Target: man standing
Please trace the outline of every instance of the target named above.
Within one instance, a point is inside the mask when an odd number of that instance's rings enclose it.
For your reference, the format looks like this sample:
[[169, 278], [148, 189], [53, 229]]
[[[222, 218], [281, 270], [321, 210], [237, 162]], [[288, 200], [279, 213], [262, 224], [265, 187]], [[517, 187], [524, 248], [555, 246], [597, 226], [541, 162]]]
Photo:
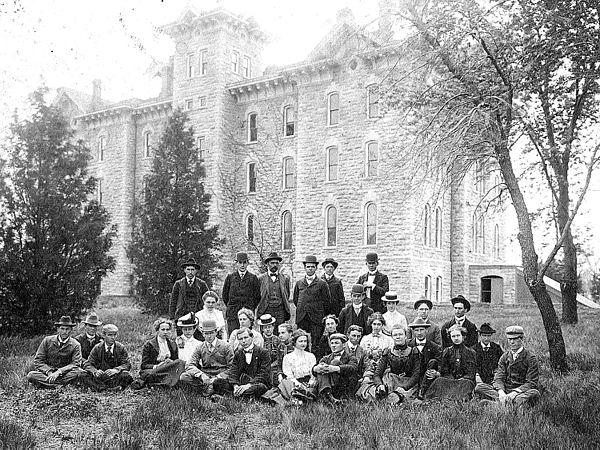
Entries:
[[303, 262], [306, 276], [297, 282], [294, 289], [294, 302], [296, 306], [296, 322], [297, 326], [311, 334], [312, 349], [317, 349], [319, 341], [323, 332], [323, 318], [330, 312], [331, 299], [329, 289], [326, 282], [318, 278], [315, 274], [318, 264], [316, 256], [312, 255], [308, 255]]
[[48, 336], [43, 339], [39, 346], [34, 359], [34, 370], [27, 374], [27, 380], [33, 384], [45, 387], [53, 387], [74, 382], [85, 375], [85, 371], [80, 367], [82, 363], [81, 347], [78, 341], [71, 337], [72, 329], [76, 324], [72, 322], [70, 316], [62, 316], [58, 322], [54, 322], [57, 329], [57, 335]]
[[341, 279], [335, 276], [334, 272], [338, 266], [338, 262], [334, 258], [328, 257], [321, 263], [324, 270], [322, 278], [328, 285], [331, 298], [331, 313], [337, 317], [345, 306], [345, 298]]
[[466, 334], [464, 340], [464, 345], [467, 347], [472, 347], [478, 343], [477, 325], [467, 319], [465, 314], [469, 312], [471, 308], [470, 302], [461, 295], [458, 296], [451, 299], [454, 309], [455, 317], [442, 325], [441, 331], [443, 348], [449, 347], [453, 345], [449, 335], [448, 330], [455, 324], [466, 329]]
[[[421, 318], [424, 322], [430, 325], [427, 329], [427, 333], [426, 334], [427, 340], [435, 342], [438, 346], [442, 346], [442, 339], [441, 330], [439, 326], [431, 321], [428, 316], [430, 311], [433, 307], [433, 303], [423, 295], [414, 303], [414, 308], [417, 313], [417, 318]], [[412, 329], [409, 326], [409, 331], [408, 335], [410, 341], [413, 337]]]
[[429, 386], [439, 375], [438, 369], [441, 358], [442, 349], [439, 345], [429, 338], [427, 331], [432, 325], [426, 321], [421, 317], [417, 317], [413, 322], [408, 325], [412, 332], [413, 338], [408, 341], [408, 346], [412, 348], [412, 352], [411, 357], [419, 360], [419, 385], [418, 398], [422, 399], [425, 392]]
[[231, 369], [229, 373], [230, 390], [233, 390], [234, 397], [248, 397], [252, 396], [258, 398], [262, 396], [271, 386], [271, 363], [269, 351], [261, 347], [253, 345], [253, 331], [244, 327], [238, 331], [238, 337], [241, 347], [235, 352]]
[[[169, 307], [169, 315], [172, 321], [191, 312], [194, 314], [203, 308], [202, 296], [208, 291], [208, 287], [204, 280], [196, 277], [196, 274], [200, 267], [193, 258], [191, 258], [180, 266], [185, 270], [185, 276], [175, 282], [172, 290]], [[181, 335], [181, 330], [177, 329], [177, 334]]]
[[108, 324], [103, 326], [103, 332], [104, 342], [99, 343], [94, 347], [89, 355], [87, 369], [91, 374], [99, 385], [101, 389], [124, 389], [133, 382], [133, 378], [130, 373], [131, 367], [127, 351], [121, 343], [116, 341], [118, 333], [118, 327], [113, 324]]
[[368, 324], [368, 319], [374, 311], [364, 304], [365, 295], [363, 285], [361, 284], [353, 284], [351, 292], [351, 299], [352, 303], [348, 305], [340, 312], [338, 330], [346, 335], [351, 325], [357, 325], [361, 327], [365, 335], [371, 334], [371, 328]]
[[359, 276], [357, 283], [362, 284], [365, 289], [365, 294], [366, 296], [365, 303], [376, 312], [385, 313], [386, 309], [382, 301], [382, 297], [389, 291], [389, 283], [388, 276], [378, 271], [378, 266], [379, 262], [377, 253], [371, 252], [366, 254], [366, 264], [368, 269], [367, 273]]
[[74, 338], [81, 344], [82, 359], [87, 360], [93, 347], [102, 341], [102, 337], [98, 331], [99, 326], [103, 324], [99, 319], [96, 313], [90, 313], [83, 322], [84, 324], [84, 332]]
[[476, 366], [477, 364], [476, 381], [477, 385], [484, 383], [490, 385], [493, 383], [494, 375], [497, 369], [499, 360], [503, 353], [502, 348], [496, 343], [491, 341], [491, 337], [496, 332], [489, 323], [483, 323], [478, 331], [479, 332], [480, 342], [472, 348], [476, 353]]
[[510, 326], [505, 329], [509, 349], [500, 358], [492, 386], [483, 383], [477, 386], [476, 392], [481, 398], [494, 401], [498, 401], [503, 405], [514, 404], [520, 407], [531, 404], [539, 398], [539, 365], [536, 356], [523, 346], [524, 334], [523, 328], [519, 326]]
[[229, 334], [234, 330], [239, 328], [239, 324], [237, 314], [240, 309], [245, 308], [254, 311], [260, 300], [260, 284], [256, 275], [247, 270], [249, 262], [247, 253], [237, 252], [235, 263], [237, 269], [232, 273], [228, 274], [224, 282], [222, 293], [222, 298], [226, 308], [227, 329]]
[[263, 260], [268, 269], [266, 273], [260, 275], [259, 279], [260, 291], [260, 300], [256, 310], [256, 316], [259, 317], [265, 314], [269, 314], [275, 318], [274, 330], [278, 330], [279, 325], [289, 320], [290, 316], [289, 297], [290, 299], [290, 278], [280, 272], [280, 264], [283, 260], [276, 252], [272, 252]]

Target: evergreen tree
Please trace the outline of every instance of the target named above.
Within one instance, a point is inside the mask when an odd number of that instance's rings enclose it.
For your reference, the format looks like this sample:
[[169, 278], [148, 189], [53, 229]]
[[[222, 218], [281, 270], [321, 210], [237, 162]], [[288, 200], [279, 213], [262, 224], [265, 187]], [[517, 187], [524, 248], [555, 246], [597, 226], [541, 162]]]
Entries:
[[211, 285], [211, 272], [219, 266], [217, 252], [220, 242], [217, 226], [208, 227], [210, 194], [205, 193], [204, 186], [205, 169], [195, 148], [193, 130], [188, 124], [188, 117], [177, 109], [170, 118], [158, 144], [151, 173], [146, 177], [143, 198], [134, 208], [134, 229], [132, 242], [129, 249], [129, 255], [134, 265], [136, 302], [146, 310], [164, 314], [168, 312], [169, 298], [173, 283], [184, 274], [179, 265], [189, 257], [195, 258], [201, 268], [196, 275]]
[[63, 314], [78, 318], [90, 308], [100, 293], [100, 281], [115, 265], [114, 259], [108, 255], [116, 230], [110, 226], [108, 213], [93, 198], [97, 180], [88, 175], [87, 168], [90, 152], [81, 142], [75, 142], [67, 121], [58, 110], [46, 104], [44, 98], [47, 89], [41, 88], [31, 95], [31, 119], [21, 121], [15, 116], [8, 142], [4, 145], [7, 158], [0, 166], [0, 199], [3, 218], [0, 227], [0, 333], [13, 333], [38, 334], [53, 328], [53, 322]]

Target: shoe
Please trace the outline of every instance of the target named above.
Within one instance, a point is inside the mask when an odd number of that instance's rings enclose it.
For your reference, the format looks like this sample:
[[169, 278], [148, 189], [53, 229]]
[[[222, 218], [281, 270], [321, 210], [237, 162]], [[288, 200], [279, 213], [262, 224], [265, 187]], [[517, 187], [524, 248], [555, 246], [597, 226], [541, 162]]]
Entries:
[[385, 400], [387, 404], [394, 405], [400, 403], [399, 395], [397, 393], [393, 392], [387, 396]]
[[333, 406], [338, 405], [342, 403], [341, 400], [337, 399], [331, 392], [327, 392], [325, 395], [325, 400]]
[[387, 389], [385, 390], [377, 390], [375, 396], [377, 400], [380, 400], [386, 397], [387, 395]]
[[205, 397], [209, 397], [213, 395], [214, 393], [214, 389], [212, 385], [209, 385], [205, 390], [203, 394], [201, 394]]

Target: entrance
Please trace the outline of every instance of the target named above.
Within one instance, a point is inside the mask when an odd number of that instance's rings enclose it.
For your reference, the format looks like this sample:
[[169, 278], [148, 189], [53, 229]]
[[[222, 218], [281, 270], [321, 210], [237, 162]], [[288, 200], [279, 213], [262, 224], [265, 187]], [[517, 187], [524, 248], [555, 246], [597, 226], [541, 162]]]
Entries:
[[481, 278], [481, 303], [496, 303], [500, 304], [503, 303], [503, 278], [498, 276], [486, 276]]

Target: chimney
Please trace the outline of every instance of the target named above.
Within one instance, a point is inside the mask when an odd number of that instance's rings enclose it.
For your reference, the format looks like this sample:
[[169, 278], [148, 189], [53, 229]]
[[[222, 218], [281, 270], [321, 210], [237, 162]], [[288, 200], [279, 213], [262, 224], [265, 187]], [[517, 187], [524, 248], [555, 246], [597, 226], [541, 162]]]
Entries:
[[168, 64], [163, 66], [160, 71], [161, 83], [161, 87], [160, 98], [162, 99], [169, 98], [173, 96], [173, 68], [174, 58], [171, 56]]
[[91, 102], [90, 107], [92, 111], [97, 109], [100, 107], [101, 103], [101, 80], [99, 79], [94, 79], [92, 82], [93, 87], [92, 92], [92, 98]]

